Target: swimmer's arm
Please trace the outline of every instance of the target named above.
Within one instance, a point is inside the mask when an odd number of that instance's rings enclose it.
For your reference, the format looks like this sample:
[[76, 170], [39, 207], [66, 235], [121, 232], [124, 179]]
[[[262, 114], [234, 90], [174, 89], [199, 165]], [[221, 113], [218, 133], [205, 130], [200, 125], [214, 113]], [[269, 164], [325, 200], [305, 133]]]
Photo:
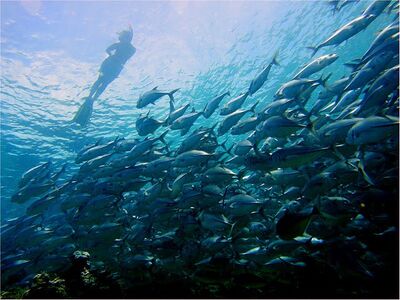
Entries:
[[115, 43], [113, 44], [106, 49], [106, 51], [108, 55], [112, 55], [112, 51], [116, 50], [118, 43]]

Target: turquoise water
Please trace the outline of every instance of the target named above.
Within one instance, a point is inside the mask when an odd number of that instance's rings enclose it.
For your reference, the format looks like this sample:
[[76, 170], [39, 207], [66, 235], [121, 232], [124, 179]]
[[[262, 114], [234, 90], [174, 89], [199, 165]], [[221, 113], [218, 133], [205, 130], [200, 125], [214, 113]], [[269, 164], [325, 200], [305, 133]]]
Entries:
[[[83, 298], [160, 297], [208, 298], [213, 297], [373, 297], [398, 295], [398, 134], [398, 85], [392, 80], [398, 72], [396, 34], [386, 38], [384, 50], [368, 61], [368, 72], [365, 65], [351, 78], [376, 72], [361, 84], [364, 94], [354, 101], [360, 111], [343, 108], [344, 120], [334, 121], [334, 113], [320, 112], [313, 105], [321, 91], [326, 92], [334, 81], [352, 74], [345, 64], [363, 56], [379, 32], [394, 21], [398, 6], [377, 16], [367, 28], [336, 47], [323, 47], [313, 58], [335, 53], [340, 59], [308, 78], [316, 79], [329, 78], [327, 87], [321, 80], [309, 99], [301, 99], [307, 92], [297, 96], [282, 118], [270, 112], [258, 115], [256, 121], [266, 121], [254, 131], [255, 139], [249, 139], [250, 133], [234, 136], [232, 131], [220, 136], [205, 131], [195, 150], [181, 154], [177, 151], [189, 135], [162, 126], [151, 136], [139, 137], [136, 121], [145, 114], [164, 122], [171, 113], [167, 96], [141, 109], [137, 108], [139, 96], [155, 87], [165, 91], [179, 90], [174, 95], [176, 108], [188, 104], [200, 113], [215, 96], [229, 92], [210, 118], [199, 117], [190, 131], [222, 123], [221, 108], [227, 101], [247, 91], [251, 94], [255, 77], [267, 66], [271, 68], [268, 78], [260, 89], [246, 99], [243, 110], [255, 106], [258, 113], [275, 99], [275, 92], [311, 60], [310, 46], [319, 45], [339, 28], [363, 14], [371, 1], [113, 1], [1, 1], [1, 248], [2, 299], [26, 289], [28, 298], [61, 297]], [[117, 32], [133, 26], [133, 44], [137, 50], [119, 76], [95, 102], [90, 123], [84, 128], [71, 121], [97, 77], [99, 67], [107, 55], [104, 49], [117, 41]], [[236, 164], [223, 161], [232, 157], [231, 146], [247, 138], [252, 143]], [[135, 151], [144, 143], [129, 144], [135, 139], [153, 138], [157, 146], [148, 152]], [[54, 165], [36, 173], [33, 180], [23, 172], [50, 160]], [[168, 147], [159, 148], [158, 138], [164, 131]], [[267, 137], [281, 137], [265, 147], [260, 142]], [[103, 144], [82, 154], [82, 149], [99, 141]], [[67, 167], [59, 180], [54, 175], [62, 166]], [[337, 126], [325, 132], [321, 121]], [[339, 11], [332, 10], [334, 3], [347, 4]], [[363, 112], [371, 99], [380, 103]], [[302, 121], [302, 113], [313, 115]], [[45, 283], [51, 277], [58, 279]]]
[[[333, 15], [331, 5], [323, 1], [312, 1], [186, 2], [134, 2], [112, 1], [98, 2], [2, 1], [1, 36], [1, 204], [2, 219], [23, 214], [25, 206], [10, 203], [11, 194], [15, 192], [18, 180], [23, 172], [41, 162], [52, 160], [57, 167], [67, 162], [70, 173], [77, 168], [73, 161], [76, 154], [82, 147], [102, 137], [112, 139], [117, 136], [136, 137], [135, 120], [139, 115], [151, 109], [151, 114], [161, 120], [166, 118], [168, 110], [168, 98], [140, 110], [135, 107], [140, 94], [156, 86], [164, 90], [181, 89], [175, 95], [177, 106], [191, 101], [197, 110], [203, 109], [206, 102], [216, 95], [229, 90], [234, 96], [247, 89], [250, 82], [261, 69], [269, 63], [275, 51], [279, 51], [278, 58], [281, 66], [273, 68], [268, 80], [256, 95], [245, 102], [249, 108], [253, 101], [260, 100], [260, 108], [273, 100], [272, 96], [281, 84], [291, 79], [298, 68], [309, 61], [311, 52], [304, 47], [318, 44], [338, 28], [362, 13], [371, 1], [352, 3]], [[133, 44], [138, 50], [122, 72], [95, 104], [91, 123], [85, 129], [69, 123], [97, 76], [99, 65], [106, 56], [104, 49], [117, 39], [116, 33], [124, 28], [131, 23], [134, 29]], [[365, 30], [338, 47], [325, 47], [317, 54], [338, 53], [339, 61], [325, 69], [324, 74], [333, 73], [331, 81], [350, 73], [342, 64], [358, 57], [366, 50], [378, 31], [391, 22], [393, 17], [383, 13]], [[215, 113], [210, 119], [199, 118], [192, 130], [204, 124], [213, 124], [219, 120]], [[171, 132], [166, 139], [177, 144], [178, 132]], [[228, 145], [234, 141], [235, 137], [229, 137]]]

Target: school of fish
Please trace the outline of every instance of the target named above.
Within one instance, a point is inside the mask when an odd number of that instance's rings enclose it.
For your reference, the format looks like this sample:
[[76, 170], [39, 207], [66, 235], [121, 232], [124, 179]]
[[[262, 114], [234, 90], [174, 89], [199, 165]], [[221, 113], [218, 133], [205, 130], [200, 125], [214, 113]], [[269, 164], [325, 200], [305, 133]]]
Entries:
[[[280, 68], [278, 51], [265, 66], [260, 66], [246, 91], [236, 96], [225, 90], [209, 100], [204, 109], [196, 111], [189, 103], [176, 108], [177, 90], [161, 91], [157, 87], [141, 95], [137, 103], [137, 108], [146, 108], [165, 96], [169, 96], [170, 110], [165, 122], [155, 119], [148, 112], [136, 119], [137, 139], [126, 139], [118, 137], [111, 141], [100, 140], [77, 153], [75, 162], [80, 169], [67, 179], [62, 180], [67, 164], [57, 171], [49, 160], [25, 172], [19, 182], [19, 188], [12, 197], [12, 203], [29, 203], [25, 215], [4, 221], [1, 228], [2, 284], [26, 284], [40, 271], [56, 272], [68, 266], [70, 256], [77, 250], [88, 251], [93, 265], [103, 265], [132, 286], [148, 279], [157, 271], [189, 278], [204, 285], [226, 286], [242, 283], [250, 288], [264, 288], [271, 277], [312, 268], [325, 268], [342, 275], [372, 279], [389, 267], [391, 256], [385, 256], [384, 248], [398, 244], [399, 27], [397, 18], [379, 32], [363, 56], [346, 64], [349, 69], [348, 76], [329, 83], [330, 74], [323, 74], [324, 68], [335, 63], [339, 56], [335, 53], [314, 57], [321, 48], [338, 46], [364, 29], [385, 11], [398, 10], [398, 2], [374, 1], [359, 16], [328, 36], [321, 37], [321, 43], [311, 47], [313, 57], [296, 71], [292, 80], [277, 85], [274, 99], [258, 99], [257, 94], [276, 68]], [[218, 115], [218, 122], [207, 127], [196, 127], [196, 120]], [[184, 140], [178, 144], [166, 141], [169, 133], [178, 129]], [[337, 11], [354, 1], [331, 1]], [[310, 104], [311, 95], [317, 91], [318, 100]]]

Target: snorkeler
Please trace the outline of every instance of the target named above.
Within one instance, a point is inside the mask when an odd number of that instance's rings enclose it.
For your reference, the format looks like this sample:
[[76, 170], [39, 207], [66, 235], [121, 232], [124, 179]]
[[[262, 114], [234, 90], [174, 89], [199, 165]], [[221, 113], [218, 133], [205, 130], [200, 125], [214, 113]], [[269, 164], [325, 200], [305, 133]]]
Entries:
[[87, 125], [91, 116], [93, 108], [93, 103], [104, 91], [111, 82], [118, 77], [123, 68], [125, 63], [133, 56], [136, 50], [131, 43], [133, 35], [132, 27], [129, 25], [129, 29], [119, 33], [119, 42], [111, 45], [106, 50], [109, 56], [102, 62], [99, 72], [99, 76], [95, 83], [92, 86], [88, 97], [84, 97], [85, 101], [81, 106], [73, 119], [73, 121], [83, 126]]

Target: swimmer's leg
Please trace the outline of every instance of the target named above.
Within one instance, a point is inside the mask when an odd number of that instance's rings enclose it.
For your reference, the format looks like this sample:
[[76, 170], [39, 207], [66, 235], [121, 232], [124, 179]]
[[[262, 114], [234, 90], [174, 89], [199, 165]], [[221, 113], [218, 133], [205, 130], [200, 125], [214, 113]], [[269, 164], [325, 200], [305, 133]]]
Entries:
[[93, 96], [93, 99], [97, 99], [104, 91], [107, 87], [115, 78], [104, 78], [104, 79], [99, 87], [98, 87]]
[[103, 83], [104, 79], [104, 78], [103, 74], [100, 74], [98, 78], [94, 84], [92, 85], [89, 96], [87, 97], [92, 98], [94, 94], [95, 94], [100, 85]]

